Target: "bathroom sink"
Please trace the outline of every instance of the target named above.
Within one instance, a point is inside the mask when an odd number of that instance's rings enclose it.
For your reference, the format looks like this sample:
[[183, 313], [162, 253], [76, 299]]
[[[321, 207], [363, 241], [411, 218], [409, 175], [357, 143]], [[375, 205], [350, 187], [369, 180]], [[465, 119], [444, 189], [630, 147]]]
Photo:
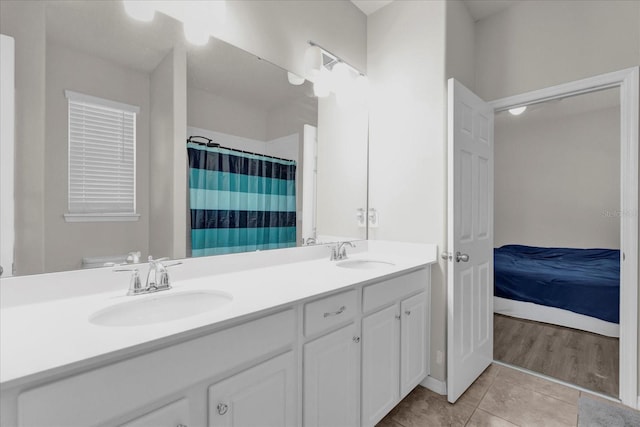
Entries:
[[214, 291], [186, 291], [169, 293], [162, 295], [157, 294], [131, 297], [132, 301], [125, 302], [102, 309], [92, 314], [89, 318], [90, 323], [102, 326], [140, 326], [177, 320], [197, 315], [209, 311], [219, 309], [232, 301], [232, 296], [226, 293]]
[[378, 260], [356, 259], [348, 259], [350, 260], [341, 261], [335, 264], [339, 267], [355, 269], [368, 270], [374, 269], [387, 268], [396, 265], [390, 262]]

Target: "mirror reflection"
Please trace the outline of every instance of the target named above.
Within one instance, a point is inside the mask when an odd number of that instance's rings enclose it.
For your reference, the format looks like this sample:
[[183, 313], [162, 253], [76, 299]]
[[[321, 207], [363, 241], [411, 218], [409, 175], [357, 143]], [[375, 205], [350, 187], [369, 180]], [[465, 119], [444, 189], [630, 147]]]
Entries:
[[[358, 215], [366, 209], [367, 115], [363, 107], [340, 106], [334, 96], [315, 98], [311, 83], [291, 84], [292, 75], [271, 63], [212, 37], [205, 46], [195, 46], [185, 42], [182, 23], [159, 12], [148, 24], [128, 18], [121, 2], [98, 2], [54, 1], [41, 2], [45, 17], [43, 28], [31, 28], [45, 34], [44, 58], [34, 58], [33, 66], [44, 73], [44, 120], [37, 114], [17, 109], [16, 121], [32, 120], [44, 128], [45, 142], [42, 162], [27, 162], [17, 155], [15, 188], [20, 188], [23, 175], [39, 169], [44, 181], [43, 198], [33, 208], [43, 207], [43, 232], [40, 240], [31, 238], [24, 224], [16, 220], [15, 275], [103, 266], [108, 261], [115, 263], [145, 261], [148, 255], [176, 257], [219, 254], [366, 238], [366, 223]], [[134, 215], [117, 215], [104, 218], [76, 219], [70, 210], [69, 105], [68, 91], [137, 108], [135, 127], [135, 182]], [[201, 223], [215, 224], [227, 234], [208, 251], [192, 251], [190, 195], [203, 189], [189, 181], [196, 173], [188, 165], [188, 146], [201, 152], [211, 152], [211, 158], [224, 165], [218, 171], [201, 173], [202, 182], [216, 181], [212, 174], [219, 173], [225, 187], [204, 189], [204, 194], [222, 196], [218, 202], [198, 207]], [[277, 174], [269, 177], [229, 170], [233, 162]], [[29, 208], [31, 195], [16, 191], [16, 213]], [[231, 207], [229, 201], [258, 187], [252, 198]], [[18, 27], [23, 16], [15, 5], [5, 10]], [[30, 253], [43, 251], [43, 267], [30, 262]], [[285, 236], [283, 241], [266, 239], [265, 231]], [[16, 133], [15, 144], [25, 144], [30, 136]], [[25, 83], [16, 81], [17, 104]], [[16, 75], [34, 76], [16, 65]], [[245, 231], [232, 230], [243, 223]], [[24, 48], [24, 44], [16, 43], [16, 50]]]

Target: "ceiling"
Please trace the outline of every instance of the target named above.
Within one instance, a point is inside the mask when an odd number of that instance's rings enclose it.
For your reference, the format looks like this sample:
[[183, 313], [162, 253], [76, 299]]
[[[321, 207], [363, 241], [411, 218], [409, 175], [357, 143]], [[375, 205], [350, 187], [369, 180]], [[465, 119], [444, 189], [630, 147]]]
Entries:
[[279, 106], [305, 95], [312, 96], [312, 90], [309, 84], [294, 87], [288, 83], [286, 72], [280, 68], [240, 49], [212, 37], [204, 47], [197, 47], [185, 42], [182, 23], [158, 12], [152, 22], [146, 23], [133, 20], [127, 16], [121, 2], [107, 1], [79, 2], [81, 1], [48, 1], [46, 12], [47, 41], [102, 58], [144, 73], [151, 73], [176, 44], [184, 44], [187, 50], [187, 77], [189, 86], [266, 110]]
[[360, 10], [368, 16], [376, 11], [381, 8], [392, 2], [394, 0], [351, 0], [351, 2], [357, 6]]
[[[474, 21], [477, 21], [500, 12], [515, 3], [523, 0], [463, 0]], [[350, 0], [355, 5], [364, 13], [368, 16], [383, 7], [394, 1], [395, 0]]]

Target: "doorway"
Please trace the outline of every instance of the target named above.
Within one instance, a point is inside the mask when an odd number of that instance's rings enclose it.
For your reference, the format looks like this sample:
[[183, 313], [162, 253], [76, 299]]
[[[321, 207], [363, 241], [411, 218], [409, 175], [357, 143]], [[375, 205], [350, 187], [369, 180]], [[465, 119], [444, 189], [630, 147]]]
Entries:
[[494, 359], [512, 365], [613, 397], [618, 397], [620, 233], [620, 216], [616, 214], [620, 205], [620, 90], [616, 87], [535, 104], [522, 111], [503, 111], [495, 115], [494, 177], [495, 181], [494, 212], [495, 281], [494, 316]]
[[637, 334], [638, 316], [637, 312], [638, 296], [638, 92], [639, 68], [635, 67], [630, 69], [619, 71], [498, 100], [490, 103], [497, 113], [515, 107], [536, 105], [544, 102], [602, 90], [609, 88], [620, 88], [620, 203], [617, 211], [620, 222], [620, 280], [619, 367], [620, 371], [619, 398], [626, 406], [637, 407]]

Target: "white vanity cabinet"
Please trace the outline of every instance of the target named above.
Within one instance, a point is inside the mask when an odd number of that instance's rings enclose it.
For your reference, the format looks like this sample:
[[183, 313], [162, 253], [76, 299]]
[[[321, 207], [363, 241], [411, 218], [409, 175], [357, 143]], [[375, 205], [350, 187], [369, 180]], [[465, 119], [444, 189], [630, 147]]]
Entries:
[[[359, 314], [358, 300], [359, 290], [354, 289], [307, 303], [304, 310], [305, 335], [312, 338], [303, 344], [303, 426], [308, 427], [337, 426], [358, 426], [358, 412], [360, 337], [359, 330], [354, 323]], [[343, 326], [336, 330], [339, 325]]]
[[362, 401], [361, 408], [362, 426], [373, 426], [378, 422], [428, 374], [429, 341], [428, 337], [429, 327], [428, 305], [429, 301], [429, 288], [425, 289], [425, 283], [428, 283], [428, 269], [418, 271], [386, 281], [365, 287], [363, 291], [362, 350]]
[[362, 340], [362, 425], [373, 425], [387, 414], [399, 400], [399, 389], [398, 385], [399, 371], [399, 335], [400, 331], [399, 322], [398, 305], [396, 304], [364, 317], [362, 324], [363, 333]]
[[[295, 307], [232, 326], [194, 339], [144, 353], [138, 356], [93, 368], [72, 376], [30, 387], [18, 392], [16, 421], [7, 421], [6, 426], [80, 426], [84, 427], [113, 425], [136, 426], [193, 425], [206, 426], [205, 400], [208, 392], [212, 403], [227, 403], [233, 415], [241, 421], [248, 420], [247, 415], [265, 417], [264, 402], [278, 402], [269, 414], [281, 411], [288, 424], [277, 421], [273, 425], [294, 425], [295, 404], [296, 362], [292, 355], [295, 341]], [[211, 425], [218, 425], [218, 419], [211, 417]], [[230, 425], [252, 425], [223, 421]], [[165, 406], [176, 401], [185, 403]], [[230, 378], [228, 372], [238, 372]], [[266, 425], [263, 420], [257, 425]]]
[[429, 320], [427, 305], [428, 297], [425, 291], [400, 302], [400, 314], [401, 318], [400, 327], [400, 393], [403, 398], [428, 375], [428, 367], [427, 365], [429, 346], [428, 336], [429, 332], [428, 326]]
[[251, 426], [276, 427], [295, 426], [296, 412], [296, 395], [295, 391], [296, 377], [295, 361], [292, 350], [212, 385], [208, 389], [208, 403], [209, 427], [247, 427]]
[[15, 386], [3, 388], [0, 424], [7, 427], [46, 426], [201, 427], [340, 426], [374, 426], [428, 374], [430, 266], [423, 266], [382, 279], [376, 278], [337, 289], [320, 297], [310, 297], [240, 319], [194, 331], [116, 356], [78, 362], [72, 370], [42, 373]]
[[133, 420], [120, 425], [120, 427], [187, 427], [191, 426], [190, 419], [189, 405], [187, 399], [183, 398], [148, 413]]

